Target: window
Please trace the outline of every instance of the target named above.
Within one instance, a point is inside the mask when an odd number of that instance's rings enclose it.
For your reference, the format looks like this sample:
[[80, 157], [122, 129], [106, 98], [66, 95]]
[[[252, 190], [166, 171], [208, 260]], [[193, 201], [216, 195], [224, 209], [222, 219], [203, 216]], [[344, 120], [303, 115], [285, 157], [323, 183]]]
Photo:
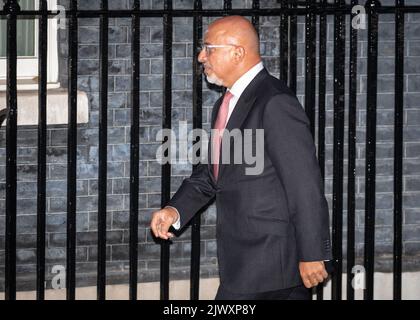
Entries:
[[[18, 116], [18, 125], [37, 125], [38, 121], [38, 28], [39, 23], [37, 19], [19, 19], [17, 22], [17, 44], [18, 58], [17, 62]], [[47, 90], [47, 125], [63, 124], [67, 124], [68, 120], [68, 110], [67, 106], [68, 98], [68, 94], [66, 88], [60, 88], [58, 81], [58, 19], [48, 18], [48, 25]], [[6, 69], [7, 21], [0, 21], [0, 111], [7, 107], [6, 98]], [[77, 123], [86, 123], [89, 121], [88, 102], [88, 95], [84, 92], [78, 90], [77, 95], [78, 106], [77, 113]], [[39, 10], [39, 0], [19, 0], [21, 10]], [[48, 9], [54, 11], [58, 10], [57, 0], [48, 0]]]
[[[38, 87], [38, 48], [38, 19], [19, 19], [17, 22], [17, 51], [18, 55], [17, 66], [18, 90], [36, 90]], [[48, 29], [47, 84], [47, 88], [59, 88], [58, 77], [58, 63], [57, 40], [57, 19], [48, 18]], [[6, 90], [6, 64], [7, 30], [7, 20], [0, 20], [0, 90]], [[39, 10], [39, 0], [19, 0], [21, 10]], [[48, 0], [48, 10], [57, 10], [57, 0]]]

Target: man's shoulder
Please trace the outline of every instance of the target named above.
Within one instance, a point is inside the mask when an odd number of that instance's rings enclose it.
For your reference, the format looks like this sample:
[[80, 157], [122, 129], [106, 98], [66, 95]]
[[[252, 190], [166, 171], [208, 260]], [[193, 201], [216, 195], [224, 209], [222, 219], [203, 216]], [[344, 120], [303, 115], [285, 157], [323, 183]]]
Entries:
[[275, 77], [270, 74], [268, 74], [268, 75], [264, 80], [262, 84], [262, 90], [257, 90], [258, 93], [267, 97], [271, 97], [284, 94], [286, 95], [290, 95], [295, 96], [295, 95], [292, 90], [288, 87], [284, 81]]
[[261, 104], [265, 105], [266, 104], [273, 99], [280, 100], [286, 98], [287, 100], [292, 99], [297, 99], [295, 93], [288, 87], [284, 81], [277, 78], [269, 74], [261, 83], [260, 87], [256, 91], [257, 104]]

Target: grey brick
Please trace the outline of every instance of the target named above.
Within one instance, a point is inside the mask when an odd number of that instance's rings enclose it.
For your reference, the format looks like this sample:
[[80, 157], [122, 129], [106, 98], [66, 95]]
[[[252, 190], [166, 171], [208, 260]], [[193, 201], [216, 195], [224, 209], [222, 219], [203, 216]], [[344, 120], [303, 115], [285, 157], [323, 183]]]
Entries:
[[420, 251], [420, 241], [416, 242], [412, 241], [414, 242], [409, 241], [411, 242], [405, 242], [403, 245], [403, 251], [405, 255], [412, 256], [417, 256]]
[[112, 179], [112, 193], [115, 194], [126, 194], [130, 192], [129, 183], [130, 180], [127, 178], [121, 178], [119, 179]]
[[416, 125], [408, 125], [404, 126], [404, 141], [413, 141], [417, 143], [420, 132], [420, 126]]
[[406, 208], [403, 202], [404, 212], [404, 223], [407, 224], [419, 224], [420, 222], [419, 208], [410, 209]]
[[20, 264], [36, 263], [36, 250], [34, 249], [19, 249], [17, 250], [16, 251], [16, 262]]
[[151, 70], [151, 59], [140, 59], [140, 74], [148, 74], [152, 73]]
[[[78, 79], [78, 89], [81, 90], [91, 92], [98, 92], [99, 90], [99, 84], [98, 77], [96, 76], [91, 76], [88, 75], [84, 76], [79, 76]], [[112, 92], [113, 88], [113, 85], [110, 87], [109, 85], [108, 87]]]
[[140, 88], [143, 90], [162, 90], [163, 80], [163, 79], [161, 75], [151, 75], [147, 76], [140, 76]]
[[97, 45], [79, 45], [78, 57], [84, 59], [95, 58], [99, 58], [99, 46]]
[[215, 225], [216, 223], [216, 208], [214, 204], [212, 205], [210, 205], [202, 215], [203, 219], [202, 220], [204, 225]]
[[[96, 246], [91, 246], [93, 247], [88, 247], [88, 261], [97, 261], [98, 259], [97, 253], [98, 249]], [[111, 247], [112, 246], [108, 245], [106, 247], [106, 261], [109, 261], [111, 256]], [[108, 263], [106, 268], [109, 275], [109, 272], [113, 272], [111, 268], [108, 267]], [[115, 268], [116, 267], [112, 268], [115, 269]], [[114, 271], [115, 273], [115, 270]]]
[[172, 50], [172, 54], [174, 58], [181, 57], [187, 57], [185, 56], [191, 57], [191, 55], [192, 49], [189, 50], [187, 47], [188, 45], [184, 43], [173, 43]]
[[80, 59], [78, 65], [78, 73], [81, 75], [98, 75], [99, 73], [99, 62], [98, 60], [90, 59]]
[[49, 171], [49, 178], [52, 179], [66, 179], [67, 177], [67, 165], [62, 164], [59, 164], [55, 165], [48, 165], [47, 167]]
[[[66, 248], [47, 248], [46, 253], [46, 262], [49, 263], [65, 263], [66, 255]], [[79, 261], [86, 261], [87, 259], [87, 248], [85, 247], [77, 247], [76, 250], [76, 259]]]
[[30, 198], [35, 196], [36, 195], [37, 187], [37, 183], [35, 182], [18, 182], [17, 185], [17, 198], [20, 199], [18, 198], [22, 199], [18, 201], [18, 206], [21, 206], [19, 211], [21, 214], [20, 210], [30, 209], [33, 204], [34, 203], [28, 203], [22, 204], [27, 200], [22, 198]]
[[128, 76], [116, 76], [114, 82], [115, 80], [115, 85], [114, 83], [115, 89], [114, 87], [115, 92], [121, 92], [121, 91], [125, 92], [130, 90], [131, 88], [131, 78]]
[[17, 168], [17, 181], [21, 181], [36, 180], [37, 174], [37, 166], [35, 165], [18, 165]]
[[109, 42], [112, 43], [123, 43], [127, 42], [127, 27], [121, 26], [117, 26], [115, 27], [110, 27], [109, 30]]
[[178, 59], [173, 59], [173, 73], [176, 74], [191, 74], [192, 66], [192, 59], [187, 59], [182, 58]]
[[141, 257], [143, 259], [159, 259], [160, 251], [160, 246], [157, 245], [153, 243], [151, 244], [145, 243], [147, 244], [139, 244], [138, 248], [139, 252], [139, 257]]
[[409, 158], [419, 158], [420, 156], [420, 144], [418, 143], [406, 143], [405, 146], [405, 156]]
[[403, 169], [406, 174], [416, 174], [416, 175], [420, 174], [420, 161], [417, 159], [406, 159], [403, 163]]
[[83, 26], [80, 26], [79, 29], [78, 37], [79, 43], [84, 44], [91, 44], [92, 42], [93, 41], [97, 43], [99, 42], [99, 29], [100, 28], [91, 26], [87, 27]]
[[156, 156], [157, 150], [161, 145], [162, 144], [158, 144], [154, 143], [156, 144], [141, 144], [140, 147], [140, 158], [143, 160], [156, 160]]
[[217, 244], [215, 240], [208, 240], [206, 241], [205, 242], [205, 256], [208, 257], [217, 257]]
[[[420, 110], [407, 110], [406, 113], [406, 123], [409, 125], [417, 125], [417, 127], [420, 123]], [[420, 91], [420, 86], [419, 89]]]
[[192, 25], [179, 24], [174, 26], [173, 35], [174, 42], [190, 42], [192, 38], [193, 33], [192, 29]]
[[37, 162], [37, 149], [35, 148], [19, 148], [18, 146], [17, 151], [17, 163], [20, 164], [30, 164], [36, 162]]
[[420, 60], [420, 58], [416, 57], [406, 57], [405, 60], [404, 71], [408, 74], [419, 73], [420, 67], [418, 64], [419, 64]]
[[411, 193], [403, 195], [404, 208], [420, 208], [420, 193]]
[[147, 203], [147, 207], [150, 208], [160, 209], [161, 205], [161, 194], [159, 193], [155, 193], [157, 194], [148, 194], [147, 197], [148, 201]]
[[[58, 232], [65, 233], [67, 229], [67, 215], [63, 213], [59, 214], [48, 214], [46, 218], [46, 228], [47, 232], [53, 233]], [[76, 220], [76, 230], [80, 232], [83, 231], [87, 231], [89, 226], [88, 225], [88, 215], [85, 213], [77, 213]]]
[[141, 44], [140, 47], [140, 56], [144, 58], [153, 58], [162, 57], [163, 53], [163, 48], [162, 44]]
[[410, 192], [412, 191], [417, 192], [415, 191], [420, 192], [420, 176], [409, 176], [405, 177], [405, 184], [404, 191]]
[[[378, 143], [377, 145], [376, 152], [377, 158], [383, 159], [388, 158], [393, 158], [394, 156], [394, 146], [389, 144], [390, 143]], [[356, 156], [360, 159], [365, 159], [365, 154], [366, 150], [364, 145], [360, 145], [358, 149], [358, 156]]]
[[29, 214], [18, 216], [17, 216], [16, 220], [17, 230], [17, 234], [31, 234], [36, 233], [36, 221], [35, 208], [33, 208], [33, 214]]
[[109, 61], [108, 62], [108, 74], [110, 75], [114, 75], [127, 74], [129, 71], [129, 69], [125, 60], [111, 60]]
[[163, 74], [163, 60], [161, 59], [150, 59], [150, 73], [157, 74]]
[[114, 261], [125, 261], [129, 260], [129, 249], [128, 245], [124, 244], [125, 245], [112, 245], [111, 248], [111, 260]]
[[420, 30], [420, 24], [411, 22], [412, 23], [407, 24], [405, 37], [406, 35], [407, 39], [414, 40], [419, 40], [420, 38], [419, 34]]
[[154, 108], [150, 108], [146, 109], [140, 110], [140, 118], [141, 124], [161, 125], [162, 121], [162, 109]]
[[129, 44], [117, 44], [119, 45], [115, 45], [116, 49], [116, 58], [131, 58], [131, 45]]
[[[89, 212], [88, 215], [88, 231], [97, 231], [98, 229], [98, 215], [97, 211], [95, 212]], [[107, 230], [110, 230], [112, 226], [112, 217], [115, 212], [107, 212], [106, 219], [106, 226]]]
[[130, 123], [130, 110], [126, 109], [116, 109], [112, 112], [114, 113], [113, 120], [113, 125], [117, 126], [126, 125]]
[[155, 161], [149, 161], [148, 164], [148, 175], [151, 176], [160, 176], [162, 171], [161, 166], [160, 164]]
[[411, 56], [420, 56], [420, 41], [412, 41], [410, 38], [410, 41], [408, 43], [408, 55]]
[[403, 234], [402, 232], [403, 241], [420, 241], [420, 226], [416, 225], [415, 226], [411, 225], [407, 225], [403, 226]]
[[129, 212], [125, 211], [121, 211], [119, 212], [113, 212], [112, 215], [112, 228], [113, 230], [128, 229], [129, 225]]
[[153, 108], [158, 108], [158, 107], [162, 108], [163, 102], [163, 97], [162, 92], [151, 92], [150, 95], [150, 107]]
[[173, 94], [172, 106], [175, 107], [190, 107], [192, 103], [192, 93], [188, 91], [174, 91]]

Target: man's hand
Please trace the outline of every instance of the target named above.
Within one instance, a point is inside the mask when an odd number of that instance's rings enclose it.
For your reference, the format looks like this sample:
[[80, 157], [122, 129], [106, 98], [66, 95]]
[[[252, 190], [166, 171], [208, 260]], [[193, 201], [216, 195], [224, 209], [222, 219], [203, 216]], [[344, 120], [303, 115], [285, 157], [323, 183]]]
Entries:
[[173, 237], [173, 233], [168, 232], [168, 231], [172, 224], [176, 222], [178, 218], [178, 213], [172, 208], [164, 208], [160, 210], [153, 213], [151, 223], [150, 225], [152, 230], [153, 234], [157, 237], [167, 240]]
[[323, 282], [328, 277], [328, 273], [326, 271], [325, 266], [323, 261], [317, 261], [313, 262], [300, 262], [299, 265], [300, 274], [306, 288], [314, 287]]

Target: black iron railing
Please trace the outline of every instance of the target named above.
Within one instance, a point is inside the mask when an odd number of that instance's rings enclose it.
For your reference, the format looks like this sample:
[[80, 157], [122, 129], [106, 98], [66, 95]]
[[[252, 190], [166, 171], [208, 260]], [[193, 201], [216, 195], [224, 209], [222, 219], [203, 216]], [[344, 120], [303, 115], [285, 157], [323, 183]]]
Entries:
[[[78, 10], [77, 1], [72, 0], [65, 13], [69, 23], [68, 96], [67, 249], [66, 286], [68, 299], [75, 299], [76, 273], [76, 179], [77, 132], [78, 20], [85, 18], [100, 18], [99, 172], [97, 298], [105, 300], [106, 270], [106, 243], [107, 119], [108, 31], [109, 17], [132, 18], [132, 56], [130, 186], [129, 292], [130, 299], [137, 300], [138, 236], [139, 149], [139, 122], [140, 28], [139, 21], [141, 17], [163, 17], [164, 66], [163, 101], [163, 128], [171, 128], [172, 54], [173, 17], [193, 17], [194, 29], [192, 37], [194, 51], [193, 60], [193, 128], [202, 128], [202, 78], [196, 58], [202, 37], [202, 18], [236, 14], [250, 16], [257, 29], [259, 16], [280, 16], [280, 76], [296, 93], [297, 81], [297, 16], [306, 16], [305, 109], [311, 122], [311, 131], [315, 138], [315, 98], [318, 93], [318, 156], [323, 177], [325, 173], [326, 42], [328, 14], [334, 16], [334, 125], [332, 235], [336, 271], [332, 279], [332, 299], [341, 299], [342, 286], [343, 186], [345, 94], [349, 95], [347, 218], [347, 299], [354, 299], [354, 290], [351, 284], [352, 267], [355, 262], [355, 195], [357, 51], [358, 34], [355, 28], [350, 29], [349, 76], [349, 89], [345, 89], [345, 41], [346, 16], [355, 17], [352, 8], [360, 2], [352, 0], [350, 6], [343, 0], [337, 0], [332, 4], [325, 1], [279, 1], [282, 7], [274, 9], [259, 9], [259, 1], [254, 0], [251, 9], [232, 9], [231, 1], [224, 1], [224, 8], [219, 10], [202, 10], [202, 1], [195, 1], [193, 10], [173, 10], [171, 1], [165, 1], [163, 10], [140, 10], [139, 0], [134, 0], [132, 10], [108, 10], [108, 0], [102, 0], [100, 10]], [[6, 117], [6, 215], [5, 286], [6, 300], [16, 299], [16, 203], [17, 99], [17, 76], [16, 21], [22, 18], [39, 20], [39, 92], [37, 237], [37, 299], [44, 299], [45, 262], [46, 186], [46, 168], [47, 20], [55, 18], [57, 12], [47, 11], [47, 0], [40, 0], [39, 10], [20, 11], [17, 0], [6, 0], [0, 17], [7, 20], [7, 111], [0, 114], [1, 123]], [[367, 284], [365, 299], [373, 299], [375, 242], [375, 166], [378, 44], [378, 16], [383, 13], [395, 14], [396, 28], [395, 81], [394, 217], [394, 299], [401, 299], [402, 227], [403, 92], [404, 63], [404, 14], [420, 12], [420, 6], [404, 6], [404, 0], [396, 0], [394, 6], [381, 6], [379, 1], [369, 0], [365, 4], [368, 20], [368, 67], [366, 151], [365, 220], [365, 263]], [[191, 283], [191, 299], [198, 299], [200, 260], [200, 217], [196, 216], [192, 222]], [[169, 243], [161, 240], [161, 299], [169, 299]], [[162, 207], [169, 200], [171, 168], [169, 163], [162, 166]], [[316, 93], [316, 60], [317, 52], [319, 57], [318, 71], [319, 85]], [[321, 285], [317, 291], [319, 300], [324, 296]], [[316, 35], [319, 31], [319, 46], [317, 51]], [[319, 30], [316, 29], [319, 15]]]

